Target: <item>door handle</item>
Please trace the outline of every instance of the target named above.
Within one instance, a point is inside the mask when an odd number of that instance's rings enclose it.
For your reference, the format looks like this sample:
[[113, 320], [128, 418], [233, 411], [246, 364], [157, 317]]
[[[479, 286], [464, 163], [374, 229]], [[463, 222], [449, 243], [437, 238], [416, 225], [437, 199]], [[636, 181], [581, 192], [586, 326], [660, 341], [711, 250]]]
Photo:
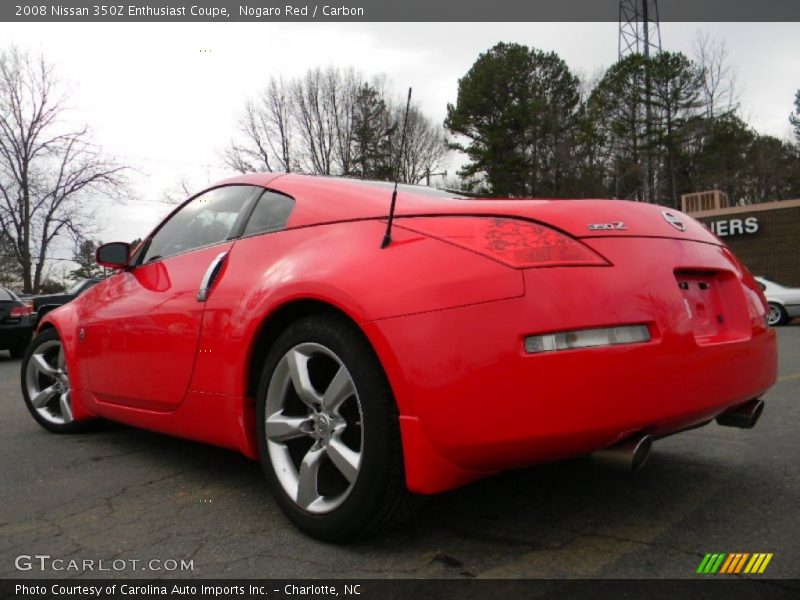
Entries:
[[197, 301], [202, 302], [206, 300], [217, 277], [229, 253], [225, 251], [216, 256], [214, 260], [210, 264], [202, 279], [197, 295]]

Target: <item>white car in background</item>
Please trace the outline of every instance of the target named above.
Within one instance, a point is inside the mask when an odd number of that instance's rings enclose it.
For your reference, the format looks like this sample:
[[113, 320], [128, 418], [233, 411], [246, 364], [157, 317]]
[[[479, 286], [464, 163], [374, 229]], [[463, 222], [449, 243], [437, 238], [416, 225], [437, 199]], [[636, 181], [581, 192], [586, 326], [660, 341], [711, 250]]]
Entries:
[[788, 322], [794, 318], [800, 316], [800, 289], [796, 288], [789, 288], [758, 276], [754, 279], [761, 285], [769, 305], [770, 309], [768, 316], [768, 322], [770, 326], [782, 325]]

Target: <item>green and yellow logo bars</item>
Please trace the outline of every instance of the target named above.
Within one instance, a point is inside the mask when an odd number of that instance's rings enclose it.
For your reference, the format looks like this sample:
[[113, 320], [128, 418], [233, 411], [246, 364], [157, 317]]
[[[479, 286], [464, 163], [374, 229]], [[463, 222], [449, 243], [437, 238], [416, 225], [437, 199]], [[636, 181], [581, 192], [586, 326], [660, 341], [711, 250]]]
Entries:
[[712, 554], [706, 554], [696, 571], [699, 574], [763, 574], [767, 566], [773, 557], [773, 553], [714, 553]]

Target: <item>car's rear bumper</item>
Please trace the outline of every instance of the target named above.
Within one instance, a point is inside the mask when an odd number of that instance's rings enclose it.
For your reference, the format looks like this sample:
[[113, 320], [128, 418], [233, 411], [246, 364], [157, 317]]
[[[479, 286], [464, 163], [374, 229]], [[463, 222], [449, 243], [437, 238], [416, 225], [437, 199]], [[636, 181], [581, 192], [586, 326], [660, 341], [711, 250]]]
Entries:
[[[636, 256], [622, 256], [625, 247], [618, 241], [598, 241], [592, 244], [618, 266], [603, 268], [570, 268], [530, 270], [525, 273], [526, 295], [521, 298], [371, 322], [364, 326], [386, 366], [400, 409], [408, 485], [414, 491], [431, 494], [499, 470], [578, 455], [611, 445], [638, 431], [661, 436], [699, 424], [764, 393], [775, 381], [777, 364], [775, 334], [765, 324], [763, 304], [746, 277], [716, 245], [653, 239], [640, 241]], [[524, 336], [557, 331], [640, 323], [649, 325], [653, 338], [647, 343], [525, 354]], [[674, 272], [685, 269], [716, 273], [725, 280], [724, 324], [718, 335], [698, 337], [697, 316], [690, 318]], [[671, 264], [663, 257], [678, 256]]]
[[32, 335], [32, 326], [29, 316], [23, 316], [16, 322], [9, 323], [7, 322], [0, 323], [0, 350], [12, 348], [29, 341]]

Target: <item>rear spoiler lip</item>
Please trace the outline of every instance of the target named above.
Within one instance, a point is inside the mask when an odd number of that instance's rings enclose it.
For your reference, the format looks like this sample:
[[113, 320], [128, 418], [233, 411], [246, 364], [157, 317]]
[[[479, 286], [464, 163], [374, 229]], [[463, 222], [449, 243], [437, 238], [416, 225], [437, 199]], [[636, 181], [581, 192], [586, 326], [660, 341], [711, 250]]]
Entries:
[[590, 234], [588, 235], [572, 235], [572, 237], [582, 240], [593, 239], [664, 239], [688, 242], [702, 243], [715, 246], [728, 248], [727, 244], [719, 240], [711, 239], [700, 239], [696, 237], [683, 237], [663, 235], [648, 235], [644, 234], [640, 235], [607, 235]]

